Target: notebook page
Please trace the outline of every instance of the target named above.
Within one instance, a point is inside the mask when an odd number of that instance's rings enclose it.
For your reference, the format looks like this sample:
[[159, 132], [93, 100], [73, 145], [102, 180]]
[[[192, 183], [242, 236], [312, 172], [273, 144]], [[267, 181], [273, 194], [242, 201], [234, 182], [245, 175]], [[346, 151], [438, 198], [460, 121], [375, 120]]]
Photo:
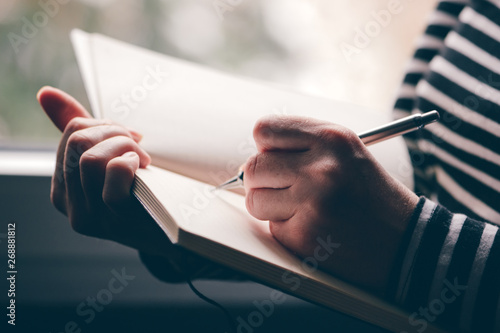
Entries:
[[[217, 184], [234, 175], [240, 165], [256, 151], [251, 133], [256, 120], [264, 115], [277, 114], [302, 115], [326, 120], [344, 125], [359, 133], [390, 121], [385, 117], [357, 106], [306, 95], [285, 89], [279, 89], [266, 83], [232, 76], [198, 65], [153, 52], [99, 35], [89, 35], [93, 64], [96, 74], [95, 78], [85, 68], [81, 68], [85, 81], [95, 79], [100, 92], [100, 104], [102, 116], [134, 128], [145, 135], [141, 143], [152, 156], [154, 164], [208, 183]], [[401, 167], [410, 165], [408, 155], [401, 138], [397, 138], [368, 147], [390, 173], [411, 188], [413, 184], [411, 169]], [[84, 48], [79, 46], [77, 53], [83, 52]]]
[[102, 118], [102, 115], [100, 101], [100, 94], [97, 85], [94, 56], [92, 50], [92, 35], [86, 33], [77, 29], [71, 30], [71, 39], [82, 77], [87, 94], [92, 109], [91, 111], [95, 118]]

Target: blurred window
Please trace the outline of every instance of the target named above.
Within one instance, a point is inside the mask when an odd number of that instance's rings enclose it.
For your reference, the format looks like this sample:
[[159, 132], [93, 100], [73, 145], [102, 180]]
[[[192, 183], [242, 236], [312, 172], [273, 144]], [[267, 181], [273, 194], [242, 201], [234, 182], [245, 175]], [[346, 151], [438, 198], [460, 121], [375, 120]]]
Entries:
[[390, 17], [390, 22], [352, 59], [347, 59], [341, 48], [342, 43], [352, 43], [357, 30], [374, 20], [373, 11], [385, 10], [389, 1], [364, 0], [355, 2], [304, 0], [142, 0], [0, 0], [0, 147], [22, 145], [55, 147], [60, 135], [46, 117], [38, 105], [35, 96], [38, 89], [44, 85], [59, 87], [73, 95], [88, 107], [88, 103], [69, 38], [70, 29], [79, 28], [89, 32], [99, 32], [127, 42], [230, 72], [284, 84], [306, 92], [370, 106], [379, 110], [387, 110], [390, 106], [406, 60], [411, 54], [414, 38], [422, 29], [425, 15], [436, 1], [405, 2], [401, 11]]

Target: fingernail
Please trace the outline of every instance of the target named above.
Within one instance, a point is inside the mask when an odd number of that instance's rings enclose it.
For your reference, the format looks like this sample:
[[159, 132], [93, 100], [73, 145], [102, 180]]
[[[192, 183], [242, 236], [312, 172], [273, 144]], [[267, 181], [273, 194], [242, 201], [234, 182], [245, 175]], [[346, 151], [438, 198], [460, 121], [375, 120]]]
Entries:
[[143, 136], [143, 135], [136, 131], [132, 129], [128, 128], [127, 129], [130, 133], [135, 141], [138, 143], [142, 140]]
[[47, 86], [42, 86], [44, 87], [40, 88], [36, 95], [36, 99], [39, 101], [40, 101], [40, 97], [41, 93]]
[[148, 156], [148, 161], [147, 161], [146, 165], [147, 167], [150, 163], [151, 165], [152, 160], [151, 156], [146, 152], [147, 158]]

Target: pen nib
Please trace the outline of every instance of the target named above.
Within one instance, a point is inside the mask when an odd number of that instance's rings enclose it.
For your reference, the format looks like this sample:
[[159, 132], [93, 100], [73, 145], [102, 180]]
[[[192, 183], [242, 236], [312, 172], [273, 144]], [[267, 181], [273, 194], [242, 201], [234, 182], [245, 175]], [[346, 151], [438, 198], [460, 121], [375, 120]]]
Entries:
[[245, 172], [241, 171], [236, 176], [219, 185], [212, 189], [212, 191], [213, 191], [224, 189], [231, 189], [241, 187], [243, 186], [243, 177], [244, 173]]

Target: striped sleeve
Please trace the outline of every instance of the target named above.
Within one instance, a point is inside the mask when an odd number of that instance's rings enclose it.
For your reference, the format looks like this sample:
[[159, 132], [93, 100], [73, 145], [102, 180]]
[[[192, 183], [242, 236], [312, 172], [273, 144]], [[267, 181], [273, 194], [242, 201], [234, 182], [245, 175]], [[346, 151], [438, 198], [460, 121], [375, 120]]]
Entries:
[[433, 201], [422, 197], [403, 241], [404, 246], [398, 254], [390, 282], [389, 298], [410, 311], [409, 324], [415, 327], [415, 332], [422, 332], [431, 324], [440, 324], [451, 331], [470, 332], [500, 332], [500, 234], [497, 229], [500, 224], [500, 0], [473, 0], [469, 1], [440, 1], [418, 46], [395, 105], [395, 117], [436, 109], [441, 115], [440, 122], [405, 137], [415, 171], [415, 191], [433, 199]]
[[452, 331], [469, 332], [500, 332], [500, 308], [499, 304], [500, 288], [500, 234], [497, 226], [490, 223], [472, 219], [462, 214], [453, 214], [445, 208], [421, 196], [406, 237], [405, 246], [401, 251], [394, 271], [389, 296], [392, 300], [410, 311], [409, 324], [415, 327], [415, 332], [422, 332], [429, 325], [440, 325]]
[[[406, 73], [401, 86], [399, 90], [393, 111], [393, 116], [398, 119], [409, 115], [417, 111], [418, 100], [415, 98], [417, 94], [416, 91], [418, 85], [426, 76], [429, 71], [431, 62], [444, 46], [444, 41], [448, 34], [458, 25], [459, 21], [458, 16], [466, 5], [466, 1], [456, 1], [441, 1], [428, 20], [428, 25], [424, 33], [417, 42], [416, 50], [406, 69]], [[436, 185], [435, 180], [434, 166], [436, 162], [434, 156], [419, 147], [420, 133], [415, 132], [405, 135], [405, 140], [408, 147], [414, 170], [414, 174], [415, 192], [429, 196], [433, 193]]]
[[413, 113], [420, 113], [435, 109], [442, 115], [440, 122], [406, 137], [414, 171], [416, 193], [432, 198], [453, 212], [463, 213], [472, 218], [490, 221], [500, 225], [500, 0], [479, 0], [475, 1], [440, 1], [418, 46], [395, 105], [394, 115], [398, 117]]

